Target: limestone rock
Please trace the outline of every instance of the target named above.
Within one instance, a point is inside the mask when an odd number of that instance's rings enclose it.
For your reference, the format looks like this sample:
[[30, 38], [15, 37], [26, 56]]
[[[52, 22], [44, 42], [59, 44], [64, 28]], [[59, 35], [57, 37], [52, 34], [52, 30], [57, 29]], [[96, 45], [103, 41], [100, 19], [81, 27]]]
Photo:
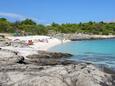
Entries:
[[[84, 63], [67, 60], [60, 60], [54, 57], [48, 57], [46, 56], [42, 58], [42, 55], [41, 57], [35, 56], [37, 55], [30, 56], [26, 58], [19, 56], [18, 56], [17, 52], [6, 50], [1, 49], [0, 52], [0, 86], [115, 86], [115, 72], [104, 67], [100, 68], [99, 68], [92, 64], [88, 63]], [[36, 64], [40, 61], [45, 65]], [[46, 55], [46, 54], [49, 55], [51, 54], [43, 53]], [[41, 53], [43, 56], [43, 54], [41, 51], [39, 54]]]
[[18, 53], [10, 50], [0, 49], [0, 62], [3, 63], [12, 63], [21, 62], [21, 61], [25, 59], [21, 56], [19, 56], [16, 54]]

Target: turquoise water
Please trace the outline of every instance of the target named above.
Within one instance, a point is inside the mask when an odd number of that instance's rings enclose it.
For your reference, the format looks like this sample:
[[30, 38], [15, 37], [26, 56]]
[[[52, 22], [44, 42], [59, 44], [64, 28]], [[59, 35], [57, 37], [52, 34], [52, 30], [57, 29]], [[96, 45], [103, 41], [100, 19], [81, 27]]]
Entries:
[[83, 61], [86, 61], [91, 62], [97, 64], [102, 64], [106, 65], [110, 67], [114, 67], [115, 69], [115, 39], [106, 39], [102, 40], [90, 40], [78, 41], [74, 41], [67, 43], [56, 46], [48, 50], [52, 51], [68, 53], [70, 53], [74, 55], [71, 59]]

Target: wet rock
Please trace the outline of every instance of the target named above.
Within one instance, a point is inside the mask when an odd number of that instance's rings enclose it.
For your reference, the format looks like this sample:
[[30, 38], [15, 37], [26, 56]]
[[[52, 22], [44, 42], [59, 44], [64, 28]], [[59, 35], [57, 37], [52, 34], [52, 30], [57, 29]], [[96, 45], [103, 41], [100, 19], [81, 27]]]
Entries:
[[35, 63], [41, 65], [54, 65], [65, 64], [69, 64], [69, 60], [68, 62], [65, 60], [63, 61], [64, 58], [67, 58], [73, 56], [71, 54], [65, 53], [58, 53], [54, 52], [50, 53], [52, 52], [39, 51], [38, 54], [30, 55], [26, 57], [30, 62]]
[[72, 56], [72, 54], [67, 53], [55, 52], [50, 52], [42, 51], [38, 51], [38, 53], [42, 55], [46, 55], [52, 58], [67, 58]]

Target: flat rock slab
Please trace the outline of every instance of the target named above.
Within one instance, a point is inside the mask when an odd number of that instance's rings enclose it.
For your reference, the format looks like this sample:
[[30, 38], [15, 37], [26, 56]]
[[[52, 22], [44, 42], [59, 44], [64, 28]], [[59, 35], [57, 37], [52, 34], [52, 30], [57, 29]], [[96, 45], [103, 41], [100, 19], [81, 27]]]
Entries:
[[13, 64], [11, 63], [16, 63], [21, 61], [24, 60], [24, 57], [20, 56], [17, 55], [18, 52], [16, 52], [9, 50], [4, 49], [0, 49], [0, 65], [3, 64], [11, 64], [9, 63]]
[[[66, 59], [72, 56], [71, 54], [68, 54], [68, 53], [46, 52], [46, 51], [38, 51], [38, 54], [33, 54], [33, 55], [30, 55], [26, 57], [27, 58], [27, 60], [25, 60], [27, 63], [35, 63], [35, 64], [39, 64], [39, 65], [59, 65], [59, 64], [64, 64], [64, 63], [66, 64], [67, 63], [69, 64], [69, 61], [68, 62], [63, 59]], [[28, 60], [28, 61], [27, 61]]]
[[68, 56], [72, 56], [70, 54], [54, 53], [42, 51], [39, 51], [38, 54], [28, 56], [25, 58], [17, 55], [18, 52], [16, 52], [8, 50], [0, 49], [0, 86], [115, 86], [115, 76], [114, 72], [111, 71], [106, 68], [98, 68], [94, 65], [89, 63], [83, 63], [62, 59], [63, 58], [67, 58]]
[[32, 58], [30, 59], [34, 58], [32, 59], [39, 58], [54, 58], [54, 59], [67, 58], [73, 56], [73, 55], [68, 53], [54, 52], [50, 52], [42, 51], [38, 51], [38, 54], [32, 55], [27, 56], [27, 58]]
[[28, 65], [22, 64], [18, 64], [12, 65], [2, 66], [2, 70], [0, 72], [0, 80], [1, 86], [115, 86], [115, 76], [108, 74], [97, 68], [94, 65], [90, 64], [89, 65], [84, 63], [75, 65], [71, 64], [66, 66], [62, 65], [48, 66], [40, 66], [29, 64]]

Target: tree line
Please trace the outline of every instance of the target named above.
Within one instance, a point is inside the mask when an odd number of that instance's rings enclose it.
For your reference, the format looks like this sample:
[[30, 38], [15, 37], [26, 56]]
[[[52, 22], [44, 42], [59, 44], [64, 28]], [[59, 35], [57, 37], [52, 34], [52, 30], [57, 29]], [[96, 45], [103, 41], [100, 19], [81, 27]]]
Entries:
[[30, 19], [26, 19], [21, 21], [11, 22], [9, 21], [5, 18], [0, 18], [0, 33], [12, 33], [23, 34], [27, 35], [25, 34], [40, 35], [46, 35], [51, 33], [49, 32], [58, 33], [78, 33], [93, 34], [107, 35], [112, 34], [114, 35], [115, 33], [115, 22], [106, 22], [100, 21], [102, 22], [96, 22], [90, 21], [86, 23], [83, 23], [81, 22], [77, 24], [75, 23], [76, 24], [68, 23], [62, 24], [54, 23], [54, 21], [51, 25], [47, 25], [47, 26], [42, 24], [38, 24], [32, 20]]

